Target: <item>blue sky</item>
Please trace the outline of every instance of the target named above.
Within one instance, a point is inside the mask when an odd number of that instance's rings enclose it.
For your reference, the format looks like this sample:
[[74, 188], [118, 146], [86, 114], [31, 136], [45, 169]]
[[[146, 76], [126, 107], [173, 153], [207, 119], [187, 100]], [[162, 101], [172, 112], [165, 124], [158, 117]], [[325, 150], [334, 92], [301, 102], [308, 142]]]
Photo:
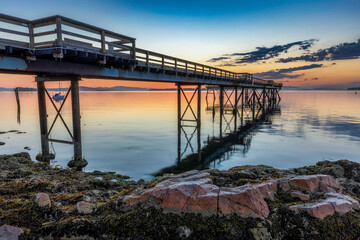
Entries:
[[[269, 47], [312, 39], [318, 40], [312, 46], [311, 50], [315, 51], [344, 43], [356, 42], [360, 37], [360, 0], [309, 0], [235, 1], [229, 0], [215, 1], [211, 0], [203, 1], [190, 0], [176, 1], [154, 0], [133, 0], [129, 1], [117, 0], [100, 1], [96, 0], [58, 1], [23, 0], [9, 1], [0, 0], [1, 12], [7, 14], [29, 19], [33, 19], [51, 15], [59, 14], [137, 38], [138, 47], [160, 52], [179, 57], [201, 62], [227, 54], [252, 51], [258, 47]], [[235, 66], [229, 70], [244, 72], [265, 72], [278, 69], [294, 67], [294, 63], [286, 65], [269, 61], [265, 64], [248, 64], [244, 66]], [[357, 73], [355, 68], [350, 80], [346, 75], [347, 83], [355, 82]], [[309, 79], [319, 77], [308, 75]], [[297, 49], [289, 49], [290, 54]]]

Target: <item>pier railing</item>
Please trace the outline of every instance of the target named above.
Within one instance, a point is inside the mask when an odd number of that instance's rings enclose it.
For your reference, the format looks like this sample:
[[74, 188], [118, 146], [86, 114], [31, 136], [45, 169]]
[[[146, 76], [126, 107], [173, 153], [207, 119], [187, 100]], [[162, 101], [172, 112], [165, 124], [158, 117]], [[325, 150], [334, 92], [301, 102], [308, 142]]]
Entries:
[[50, 49], [55, 58], [64, 58], [64, 53], [68, 50], [79, 52], [87, 54], [92, 53], [97, 56], [97, 59], [100, 64], [106, 64], [106, 59], [109, 57], [131, 60], [134, 62], [133, 68], [140, 68], [149, 71], [154, 71], [185, 76], [194, 76], [198, 78], [215, 79], [217, 80], [238, 83], [245, 83], [251, 85], [263, 85], [277, 87], [283, 86], [270, 80], [263, 80], [252, 76], [254, 75], [247, 73], [237, 73], [214, 67], [158, 53], [138, 48], [136, 48], [135, 41], [136, 39], [68, 18], [58, 15], [39, 19], [31, 21], [2, 14], [0, 14], [0, 50], [8, 47], [26, 50], [26, 54], [30, 56], [36, 56], [48, 54]]

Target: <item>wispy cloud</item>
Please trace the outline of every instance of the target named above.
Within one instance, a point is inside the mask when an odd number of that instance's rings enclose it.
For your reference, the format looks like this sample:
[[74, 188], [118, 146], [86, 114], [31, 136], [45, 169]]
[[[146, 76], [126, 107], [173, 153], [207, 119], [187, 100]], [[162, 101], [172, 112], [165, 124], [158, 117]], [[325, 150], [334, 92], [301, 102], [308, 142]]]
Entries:
[[207, 62], [215, 62], [232, 59], [234, 64], [245, 64], [259, 62], [265, 63], [264, 60], [273, 59], [271, 58], [278, 57], [281, 53], [285, 53], [291, 48], [297, 46], [299, 50], [307, 50], [318, 40], [312, 39], [308, 39], [310, 40], [298, 41], [289, 43], [281, 45], [276, 45], [269, 47], [256, 47], [256, 50], [248, 52], [242, 52], [227, 54], [221, 57], [216, 57], [208, 60]]
[[[278, 69], [254, 74], [255, 77], [257, 77], [265, 79], [282, 79], [286, 78], [290, 79], [294, 79], [304, 75], [305, 74], [296, 74], [292, 75], [291, 73], [298, 71], [306, 70], [323, 67], [323, 64], [312, 64], [310, 65], [306, 65], [297, 67]], [[316, 79], [311, 79], [314, 80], [318, 80]]]
[[276, 62], [284, 63], [300, 61], [312, 62], [325, 61], [344, 60], [355, 59], [360, 58], [360, 39], [358, 39], [357, 42], [346, 43], [342, 43], [332, 47], [324, 49], [321, 49], [316, 52], [304, 54], [304, 55], [296, 57], [281, 58]]
[[230, 57], [217, 57], [215, 58], [210, 59], [206, 62], [215, 62], [223, 60], [230, 59]]
[[272, 58], [277, 57], [282, 53], [286, 52], [291, 48], [295, 46], [296, 46], [300, 47], [297, 49], [302, 50], [307, 50], [313, 45], [316, 40], [315, 39], [311, 39], [309, 40], [299, 41], [286, 44], [282, 45], [275, 45], [271, 47], [257, 47], [255, 51], [248, 52], [242, 53], [234, 53], [230, 55], [233, 56], [242, 56], [234, 61], [239, 64], [246, 63], [252, 63], [265, 60], [272, 59]]

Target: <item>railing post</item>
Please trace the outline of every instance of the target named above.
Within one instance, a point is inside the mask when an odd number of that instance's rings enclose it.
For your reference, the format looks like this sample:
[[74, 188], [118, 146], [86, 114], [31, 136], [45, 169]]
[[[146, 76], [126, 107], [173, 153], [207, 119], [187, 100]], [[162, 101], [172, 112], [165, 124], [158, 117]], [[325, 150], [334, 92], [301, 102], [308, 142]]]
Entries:
[[136, 39], [132, 40], [132, 50], [130, 52], [131, 58], [134, 60], [136, 60], [136, 45], [135, 40]]
[[163, 55], [162, 58], [162, 68], [164, 74], [165, 72], [165, 68], [164, 70], [165, 64], [165, 59]]
[[150, 52], [146, 51], [146, 62], [147, 72], [149, 73], [150, 72], [149, 63], [149, 53]]
[[185, 62], [185, 67], [186, 77], [188, 73], [188, 64], [189, 63]]
[[174, 59], [175, 65], [175, 76], [179, 75], [178, 74], [177, 65], [178, 65], [177, 60], [178, 59]]
[[106, 48], [105, 43], [105, 33], [102, 29], [101, 34], [101, 53], [105, 53]]
[[58, 17], [56, 19], [56, 31], [57, 37], [56, 42], [58, 46], [61, 46], [62, 44], [62, 26], [61, 19], [62, 18]]
[[32, 24], [30, 23], [28, 24], [29, 34], [29, 48], [33, 48], [35, 47], [34, 34], [34, 29]]

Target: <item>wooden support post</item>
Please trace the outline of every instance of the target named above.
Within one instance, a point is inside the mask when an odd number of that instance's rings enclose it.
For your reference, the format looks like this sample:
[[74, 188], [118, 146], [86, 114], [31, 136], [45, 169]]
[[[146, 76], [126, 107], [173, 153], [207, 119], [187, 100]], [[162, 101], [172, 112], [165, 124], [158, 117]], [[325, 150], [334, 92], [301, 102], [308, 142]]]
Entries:
[[197, 145], [198, 157], [198, 161], [200, 162], [202, 161], [201, 154], [201, 129], [200, 125], [198, 126], [197, 127]]
[[178, 117], [178, 145], [177, 149], [178, 159], [177, 159], [179, 164], [181, 160], [181, 86], [179, 83], [177, 86], [177, 99]]
[[71, 80], [71, 89], [72, 111], [73, 127], [74, 147], [74, 159], [75, 161], [81, 159], [82, 159], [81, 135], [80, 106], [79, 85], [78, 80]]
[[220, 138], [222, 138], [222, 125], [223, 115], [223, 111], [224, 105], [223, 107], [224, 101], [224, 87], [222, 86], [220, 86], [220, 94], [219, 98], [220, 106]]
[[19, 125], [21, 123], [20, 114], [21, 107], [20, 106], [19, 92], [19, 88], [17, 87], [13, 90], [15, 91], [15, 95], [17, 104], [17, 121]]
[[265, 98], [266, 90], [264, 86], [262, 96], [262, 107], [263, 115], [264, 117], [266, 113], [266, 109], [265, 105], [266, 101], [265, 103]]
[[220, 86], [220, 94], [219, 98], [220, 96], [219, 102], [220, 100], [220, 110], [221, 114], [222, 114], [224, 106], [223, 107], [224, 101], [224, 87], [222, 86]]
[[243, 122], [244, 107], [244, 97], [245, 91], [244, 93], [244, 88], [242, 88], [242, 97], [241, 102], [242, 100], [241, 107], [241, 127]]
[[253, 91], [252, 100], [252, 113], [253, 121], [255, 121], [255, 110], [256, 104], [255, 100], [256, 102], [256, 96], [255, 98], [256, 91], [254, 87]]
[[237, 115], [238, 109], [238, 87], [235, 87], [235, 97], [234, 110], [234, 114]]
[[199, 83], [198, 88], [198, 94], [197, 109], [197, 126], [200, 127], [201, 123], [201, 86]]
[[197, 112], [197, 143], [198, 157], [198, 161], [201, 162], [201, 84], [199, 84], [198, 87], [198, 95]]
[[38, 81], [37, 84], [38, 100], [39, 114], [40, 126], [41, 142], [42, 156], [46, 157], [49, 156], [49, 143], [47, 137], [46, 137], [48, 132], [47, 121], [46, 101], [45, 96], [45, 86], [44, 82], [42, 82]]

